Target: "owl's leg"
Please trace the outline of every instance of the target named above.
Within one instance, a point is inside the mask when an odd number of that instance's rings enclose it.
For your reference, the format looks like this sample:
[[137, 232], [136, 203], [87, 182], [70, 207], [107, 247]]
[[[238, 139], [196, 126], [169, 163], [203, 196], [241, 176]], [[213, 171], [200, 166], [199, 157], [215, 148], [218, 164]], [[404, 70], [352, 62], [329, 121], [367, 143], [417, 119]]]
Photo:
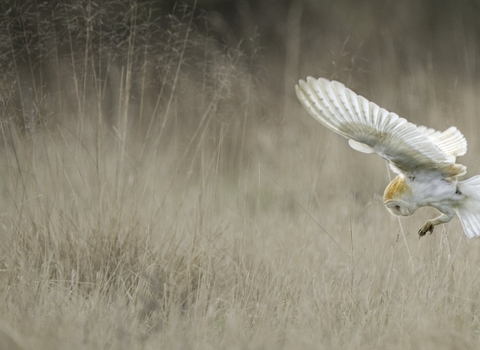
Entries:
[[454, 216], [454, 211], [450, 209], [451, 210], [447, 210], [447, 213], [443, 213], [438, 217], [428, 221], [423, 225], [422, 226], [418, 232], [419, 236], [419, 238], [423, 236], [428, 232], [432, 235], [435, 226], [446, 223], [450, 222]]

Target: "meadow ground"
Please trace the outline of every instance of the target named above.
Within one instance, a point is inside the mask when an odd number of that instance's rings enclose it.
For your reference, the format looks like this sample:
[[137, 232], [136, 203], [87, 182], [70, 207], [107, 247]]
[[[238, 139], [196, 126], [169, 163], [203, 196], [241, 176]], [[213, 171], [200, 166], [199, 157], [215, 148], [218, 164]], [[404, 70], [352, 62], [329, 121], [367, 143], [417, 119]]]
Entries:
[[[384, 349], [477, 349], [480, 338], [480, 240], [466, 240], [457, 219], [419, 240], [416, 232], [423, 222], [437, 214], [431, 209], [420, 209], [414, 216], [400, 220], [389, 214], [382, 204], [383, 190], [391, 177], [383, 160], [351, 151], [345, 140], [316, 123], [295, 100], [293, 85], [284, 98], [269, 92], [265, 81], [257, 78], [242, 51], [218, 51], [212, 42], [194, 31], [188, 18], [172, 19], [167, 32], [141, 20], [117, 38], [95, 37], [93, 29], [80, 36], [72, 18], [83, 18], [72, 7], [67, 27], [39, 27], [38, 42], [51, 49], [42, 55], [32, 46], [17, 50], [22, 38], [10, 30], [2, 44], [10, 65], [3, 68], [0, 170], [0, 349]], [[469, 140], [469, 153], [461, 159], [471, 174], [480, 173], [476, 87], [469, 81], [433, 83], [432, 69], [418, 67], [410, 76], [370, 76], [371, 85], [356, 84], [357, 92], [415, 122], [442, 130], [456, 124]], [[158, 30], [165, 46], [157, 47], [145, 36]], [[75, 35], [83, 40], [70, 46]]]

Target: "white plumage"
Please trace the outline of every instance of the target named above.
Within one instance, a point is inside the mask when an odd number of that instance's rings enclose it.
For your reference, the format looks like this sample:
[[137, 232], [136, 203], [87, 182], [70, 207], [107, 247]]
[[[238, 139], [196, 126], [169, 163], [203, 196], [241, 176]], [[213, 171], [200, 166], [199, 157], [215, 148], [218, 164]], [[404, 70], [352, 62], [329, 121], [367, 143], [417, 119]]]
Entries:
[[467, 237], [480, 236], [480, 175], [460, 182], [456, 178], [466, 174], [466, 167], [455, 163], [456, 157], [464, 155], [468, 149], [466, 139], [456, 127], [451, 127], [443, 132], [422, 126], [417, 126], [358, 95], [338, 82], [308, 77], [306, 81], [300, 80], [296, 88], [297, 97], [310, 114], [323, 125], [348, 139], [351, 148], [364, 153], [376, 153], [388, 161], [391, 167], [398, 175], [387, 187], [384, 194], [384, 203], [393, 214], [405, 216], [413, 214], [420, 206], [432, 206], [441, 211], [442, 215], [425, 223], [419, 231], [420, 236], [433, 232], [434, 226], [448, 222], [457, 214]]

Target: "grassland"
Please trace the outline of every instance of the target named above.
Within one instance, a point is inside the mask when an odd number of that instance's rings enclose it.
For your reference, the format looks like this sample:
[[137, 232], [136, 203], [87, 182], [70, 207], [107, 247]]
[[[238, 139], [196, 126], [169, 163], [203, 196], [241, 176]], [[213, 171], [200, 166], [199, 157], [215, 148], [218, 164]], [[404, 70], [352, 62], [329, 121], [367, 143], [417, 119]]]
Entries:
[[[381, 197], [390, 175], [383, 160], [353, 152], [344, 140], [314, 122], [294, 99], [293, 81], [318, 72], [311, 60], [301, 65], [301, 77], [293, 70], [285, 77], [286, 95], [280, 97], [268, 88], [268, 64], [259, 68], [240, 50], [225, 50], [196, 27], [188, 10], [168, 18], [160, 25], [135, 5], [126, 9], [124, 18], [109, 16], [108, 8], [65, 7], [41, 8], [52, 20], [40, 22], [33, 11], [2, 25], [2, 82], [0, 176], [0, 349], [188, 349], [477, 349], [480, 338], [480, 240], [466, 240], [457, 219], [420, 240], [416, 233], [422, 223], [437, 213], [427, 208], [401, 221], [386, 212]], [[417, 123], [440, 129], [457, 124], [469, 141], [469, 153], [462, 160], [471, 174], [480, 173], [476, 87], [472, 80], [448, 79], [431, 67], [415, 66], [411, 75], [399, 75], [385, 64], [365, 77], [350, 65], [339, 73], [336, 66], [326, 77], [346, 77], [361, 94]], [[291, 61], [303, 61], [299, 51], [291, 51]]]

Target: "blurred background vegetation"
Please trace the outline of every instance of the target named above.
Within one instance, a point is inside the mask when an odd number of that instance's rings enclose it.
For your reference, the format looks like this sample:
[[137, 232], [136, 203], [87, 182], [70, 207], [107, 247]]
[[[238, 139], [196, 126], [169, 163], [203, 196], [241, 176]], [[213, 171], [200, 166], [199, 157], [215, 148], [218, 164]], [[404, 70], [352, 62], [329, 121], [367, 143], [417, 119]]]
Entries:
[[339, 80], [374, 102], [416, 123], [443, 130], [455, 124], [466, 136], [470, 150], [462, 160], [471, 174], [480, 173], [478, 129], [479, 6], [477, 1], [228, 0], [155, 1], [133, 0], [5, 0], [0, 2], [0, 281], [0, 346], [13, 333], [36, 349], [144, 348], [243, 348], [252, 341], [252, 348], [374, 348], [386, 343], [402, 349], [431, 344], [426, 349], [476, 348], [479, 337], [478, 241], [466, 241], [457, 219], [419, 242], [415, 231], [434, 211], [426, 209], [401, 222], [386, 212], [381, 197], [390, 174], [381, 158], [354, 153], [342, 138], [319, 125], [297, 102], [293, 85], [308, 75]]
[[[276, 95], [292, 93], [292, 85], [298, 78], [307, 74], [338, 79], [353, 86], [375, 82], [387, 75], [389, 79], [396, 80], [395, 75], [410, 75], [421, 69], [434, 71], [442, 81], [462, 80], [471, 83], [477, 81], [480, 26], [480, 2], [473, 0], [452, 1], [446, 0], [366, 1], [340, 0], [192, 0], [181, 2], [171, 0], [153, 1], [147, 0], [125, 1], [68, 1], [6, 0], [1, 3], [1, 20], [4, 39], [8, 36], [14, 40], [1, 40], [3, 76], [12, 62], [12, 57], [4, 54], [14, 49], [18, 64], [47, 59], [48, 55], [71, 52], [70, 43], [73, 38], [76, 52], [84, 53], [84, 45], [99, 45], [102, 40], [118, 48], [128, 37], [131, 30], [142, 28], [149, 35], [142, 36], [142, 40], [165, 45], [165, 35], [159, 35], [159, 30], [172, 30], [171, 16], [181, 19], [193, 15], [193, 23], [200, 33], [212, 39], [219, 50], [237, 49], [247, 56], [250, 70], [260, 75]], [[40, 61], [35, 70], [48, 69]]]
[[478, 78], [477, 58], [479, 51], [478, 39], [480, 32], [480, 3], [474, 0], [456, 1], [440, 0], [372, 1], [338, 0], [251, 0], [231, 1], [199, 0], [197, 6], [207, 12], [211, 28], [222, 43], [232, 47], [241, 43], [241, 47], [249, 53], [260, 48], [264, 58], [274, 65], [278, 78], [270, 77], [271, 87], [278, 87], [285, 73], [323, 75], [345, 80], [352, 76], [359, 81], [372, 80], [386, 73], [394, 80], [390, 73], [410, 74], [421, 68], [434, 68], [442, 73], [446, 79], [459, 78], [474, 81]]

